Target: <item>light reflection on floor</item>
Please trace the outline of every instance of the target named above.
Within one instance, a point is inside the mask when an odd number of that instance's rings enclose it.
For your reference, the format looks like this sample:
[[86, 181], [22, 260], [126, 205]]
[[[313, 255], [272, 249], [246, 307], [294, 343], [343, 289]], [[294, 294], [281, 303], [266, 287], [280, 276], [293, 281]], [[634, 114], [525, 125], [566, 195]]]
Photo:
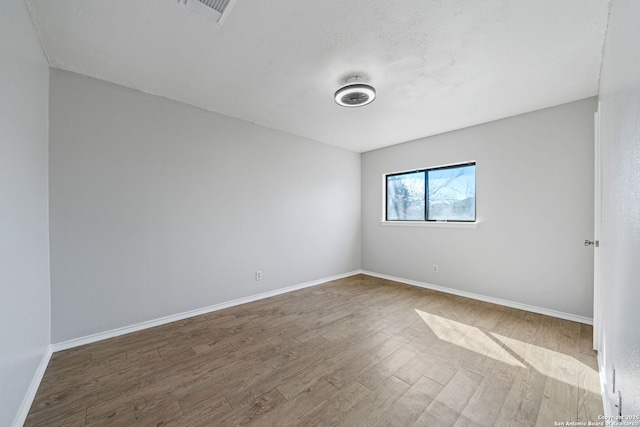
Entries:
[[534, 369], [546, 376], [568, 384], [576, 385], [578, 375], [578, 371], [587, 372], [589, 377], [593, 377], [591, 381], [586, 381], [582, 384], [588, 391], [599, 394], [598, 372], [575, 358], [568, 355], [510, 337], [505, 336], [489, 331], [485, 332], [476, 327], [416, 309], [417, 313], [431, 329], [439, 339], [515, 367], [527, 369]]

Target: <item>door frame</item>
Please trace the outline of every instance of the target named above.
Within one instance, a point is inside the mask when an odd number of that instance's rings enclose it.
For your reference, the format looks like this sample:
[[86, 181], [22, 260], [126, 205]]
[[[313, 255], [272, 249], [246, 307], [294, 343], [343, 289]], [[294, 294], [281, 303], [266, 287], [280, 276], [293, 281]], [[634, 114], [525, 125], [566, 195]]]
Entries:
[[[598, 101], [597, 110], [594, 115], [594, 237], [594, 241], [600, 243], [602, 221], [602, 170], [601, 147], [601, 124], [600, 101]], [[593, 306], [594, 310], [593, 317], [593, 348], [597, 351], [601, 350], [602, 338], [602, 327], [601, 323], [602, 311], [602, 265], [601, 246], [597, 244], [593, 246], [594, 252], [594, 297]]]

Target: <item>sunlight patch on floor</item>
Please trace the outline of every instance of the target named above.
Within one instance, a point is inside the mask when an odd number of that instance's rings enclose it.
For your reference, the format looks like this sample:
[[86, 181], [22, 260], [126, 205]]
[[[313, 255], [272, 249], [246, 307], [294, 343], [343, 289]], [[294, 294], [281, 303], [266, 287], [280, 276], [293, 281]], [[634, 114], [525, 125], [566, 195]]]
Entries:
[[503, 343], [505, 348], [536, 370], [546, 376], [568, 384], [577, 384], [579, 374], [586, 376], [586, 380], [581, 382], [581, 387], [595, 394], [600, 394], [599, 375], [597, 371], [573, 357], [562, 353], [529, 343], [524, 342], [516, 339], [489, 332], [495, 339]]
[[417, 313], [432, 330], [437, 337], [442, 340], [499, 361], [516, 367], [527, 368], [524, 364], [502, 347], [502, 345], [495, 341], [483, 331], [476, 327], [422, 311], [415, 309]]
[[416, 309], [415, 311], [430, 328], [439, 339], [512, 366], [528, 369], [533, 369], [548, 377], [564, 383], [576, 386], [580, 383], [580, 387], [595, 394], [600, 394], [599, 376], [597, 371], [572, 356], [529, 343], [495, 333], [483, 331], [476, 327]]

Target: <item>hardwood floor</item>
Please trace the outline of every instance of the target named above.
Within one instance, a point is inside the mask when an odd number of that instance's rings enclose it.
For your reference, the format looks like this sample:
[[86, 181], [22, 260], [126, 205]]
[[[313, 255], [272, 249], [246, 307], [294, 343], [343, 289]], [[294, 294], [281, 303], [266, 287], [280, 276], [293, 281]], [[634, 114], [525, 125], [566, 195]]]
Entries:
[[591, 350], [592, 327], [585, 325], [361, 275], [235, 307], [53, 354], [28, 417], [25, 426], [220, 426], [235, 425], [264, 426], [553, 426], [555, 421], [596, 421], [603, 414], [595, 352]]

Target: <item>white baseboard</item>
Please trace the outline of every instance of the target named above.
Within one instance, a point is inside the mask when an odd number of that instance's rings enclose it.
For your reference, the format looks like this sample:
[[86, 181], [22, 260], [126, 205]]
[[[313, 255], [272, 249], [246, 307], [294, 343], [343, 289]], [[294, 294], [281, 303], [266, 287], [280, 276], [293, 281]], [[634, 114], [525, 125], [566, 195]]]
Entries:
[[348, 277], [359, 274], [359, 270], [324, 278], [275, 290], [234, 300], [202, 308], [176, 314], [128, 326], [73, 339], [67, 341], [56, 343], [52, 345], [53, 352], [64, 350], [96, 342], [134, 332], [200, 315], [267, 298], [278, 295]]
[[[359, 270], [350, 272], [283, 288], [230, 301], [190, 311], [164, 317], [129, 326], [49, 345], [46, 350], [19, 409], [14, 419], [12, 427], [21, 427], [25, 421], [30, 409], [53, 352], [69, 349], [103, 340], [192, 317], [255, 301], [344, 278], [359, 274], [363, 274], [389, 280], [460, 296], [514, 308], [586, 324], [593, 325], [593, 319], [553, 310], [481, 295], [426, 283], [364, 270]], [[600, 372], [604, 397], [604, 373]], [[609, 408], [606, 401], [604, 402], [605, 414]]]
[[363, 274], [447, 293], [523, 310], [591, 325], [594, 323], [592, 319], [562, 312], [501, 299], [495, 298], [412, 280], [364, 270], [358, 270], [324, 278], [263, 293], [226, 302], [198, 309], [172, 315], [128, 326], [86, 336], [58, 343], [52, 344], [52, 351], [55, 352], [80, 346], [169, 323], [255, 301], [344, 278], [359, 274]]
[[19, 409], [13, 421], [12, 426], [15, 427], [22, 427], [25, 422], [36, 394], [48, 365], [53, 352], [52, 345], [48, 345], [23, 399]]
[[361, 273], [372, 276], [415, 286], [460, 296], [491, 303], [554, 317], [590, 325], [593, 325], [593, 319], [581, 316], [540, 307], [529, 305], [507, 300], [491, 297], [431, 284], [403, 278], [362, 270]]

